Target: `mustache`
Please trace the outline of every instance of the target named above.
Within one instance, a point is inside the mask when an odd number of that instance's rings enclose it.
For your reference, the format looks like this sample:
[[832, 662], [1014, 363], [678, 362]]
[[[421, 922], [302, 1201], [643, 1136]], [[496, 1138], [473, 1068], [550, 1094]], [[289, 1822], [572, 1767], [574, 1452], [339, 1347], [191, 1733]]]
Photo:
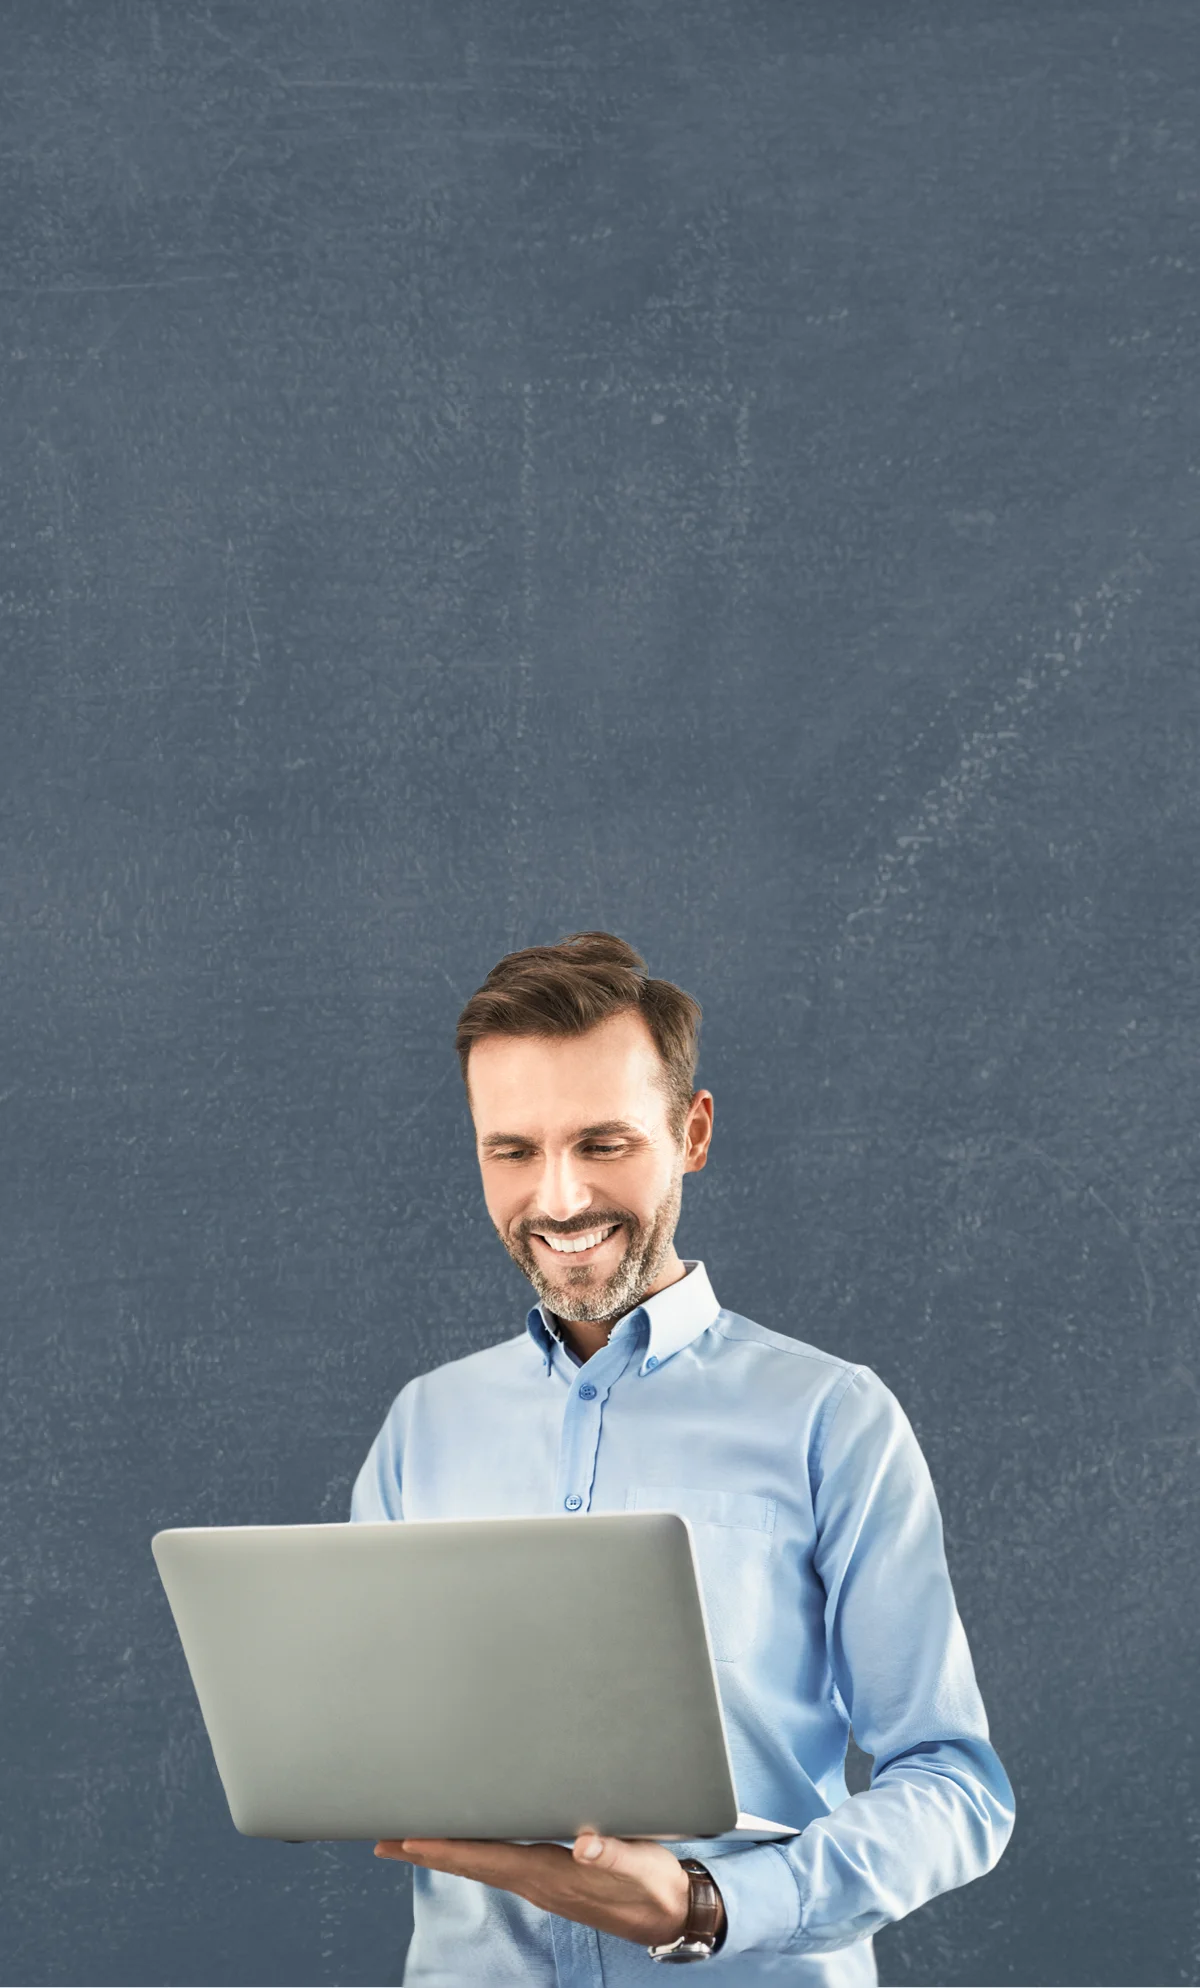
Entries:
[[533, 1221], [523, 1225], [519, 1233], [523, 1240], [534, 1233], [564, 1238], [589, 1233], [595, 1230], [625, 1225], [636, 1226], [627, 1215], [610, 1213], [592, 1217], [585, 1223], [577, 1223], [568, 1226]]

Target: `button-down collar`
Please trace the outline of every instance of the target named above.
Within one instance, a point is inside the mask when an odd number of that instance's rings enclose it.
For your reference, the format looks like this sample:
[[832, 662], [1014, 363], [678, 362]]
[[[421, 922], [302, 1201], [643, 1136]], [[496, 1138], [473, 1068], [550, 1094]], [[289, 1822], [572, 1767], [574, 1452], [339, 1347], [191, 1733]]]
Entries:
[[[719, 1316], [720, 1308], [702, 1261], [684, 1259], [684, 1276], [641, 1302], [614, 1325], [609, 1336], [609, 1345], [643, 1330], [646, 1336], [638, 1369], [639, 1376], [651, 1373], [702, 1334]], [[554, 1339], [564, 1345], [549, 1308], [538, 1302], [529, 1311], [526, 1322], [528, 1333], [540, 1352], [547, 1374], [551, 1371]]]

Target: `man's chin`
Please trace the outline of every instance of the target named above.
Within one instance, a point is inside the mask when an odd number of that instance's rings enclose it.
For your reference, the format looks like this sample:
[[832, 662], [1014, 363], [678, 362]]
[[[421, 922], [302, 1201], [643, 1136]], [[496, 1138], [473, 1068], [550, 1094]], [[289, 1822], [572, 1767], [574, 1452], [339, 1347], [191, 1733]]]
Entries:
[[633, 1301], [628, 1295], [631, 1288], [630, 1278], [625, 1274], [612, 1275], [601, 1285], [594, 1288], [583, 1282], [568, 1282], [560, 1286], [552, 1285], [540, 1269], [530, 1279], [541, 1302], [567, 1323], [600, 1323], [629, 1308]]
[[605, 1286], [593, 1291], [573, 1285], [557, 1288], [551, 1285], [542, 1277], [534, 1282], [539, 1298], [557, 1315], [569, 1323], [594, 1323], [610, 1317], [621, 1304], [622, 1290], [611, 1291]]

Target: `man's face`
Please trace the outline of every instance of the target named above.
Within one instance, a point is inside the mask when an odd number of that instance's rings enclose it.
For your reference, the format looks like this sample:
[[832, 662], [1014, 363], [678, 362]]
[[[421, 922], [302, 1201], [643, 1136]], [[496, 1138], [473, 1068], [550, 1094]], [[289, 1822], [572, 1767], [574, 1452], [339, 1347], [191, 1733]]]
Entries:
[[[617, 1013], [583, 1035], [564, 1038], [487, 1036], [471, 1047], [468, 1068], [469, 1090], [487, 1209], [504, 1246], [549, 1309], [568, 1322], [597, 1322], [618, 1318], [651, 1292], [660, 1273], [678, 1263], [672, 1248], [684, 1173], [703, 1167], [711, 1134], [711, 1095], [697, 1091], [681, 1146], [671, 1138], [660, 1058], [645, 1022], [632, 1010]], [[587, 1236], [588, 1247], [565, 1249]]]

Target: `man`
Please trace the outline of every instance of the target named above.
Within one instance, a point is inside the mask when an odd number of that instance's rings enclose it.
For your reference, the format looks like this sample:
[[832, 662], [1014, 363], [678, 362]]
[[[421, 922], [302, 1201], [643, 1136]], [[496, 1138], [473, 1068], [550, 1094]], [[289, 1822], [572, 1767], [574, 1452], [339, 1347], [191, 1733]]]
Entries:
[[[521, 1334], [413, 1379], [398, 1395], [353, 1487], [354, 1521], [600, 1511], [666, 1505], [691, 1519], [740, 1800], [747, 1810], [807, 1826], [785, 1844], [664, 1844], [581, 1835], [572, 1847], [459, 1841], [381, 1842], [376, 1852], [414, 1865], [414, 1925], [405, 1988], [546, 1983], [602, 1988], [654, 1981], [661, 1948], [711, 1964], [716, 1978], [857, 1988], [877, 1981], [871, 1935], [934, 1896], [992, 1870], [1014, 1826], [1014, 1793], [993, 1747], [946, 1567], [938, 1505], [927, 1467], [903, 1410], [875, 1373], [721, 1308], [700, 1261], [682, 1261], [673, 1248], [684, 1175], [705, 1166], [714, 1122], [712, 1093], [694, 1087], [700, 1007], [677, 986], [649, 978], [639, 954], [611, 934], [585, 933], [503, 958], [462, 1012], [457, 1039], [488, 1212], [502, 1243], [539, 1296]], [[870, 1790], [848, 1798], [843, 1765], [850, 1725], [875, 1762]], [[549, 1722], [587, 1719], [564, 1677], [537, 1677]]]

